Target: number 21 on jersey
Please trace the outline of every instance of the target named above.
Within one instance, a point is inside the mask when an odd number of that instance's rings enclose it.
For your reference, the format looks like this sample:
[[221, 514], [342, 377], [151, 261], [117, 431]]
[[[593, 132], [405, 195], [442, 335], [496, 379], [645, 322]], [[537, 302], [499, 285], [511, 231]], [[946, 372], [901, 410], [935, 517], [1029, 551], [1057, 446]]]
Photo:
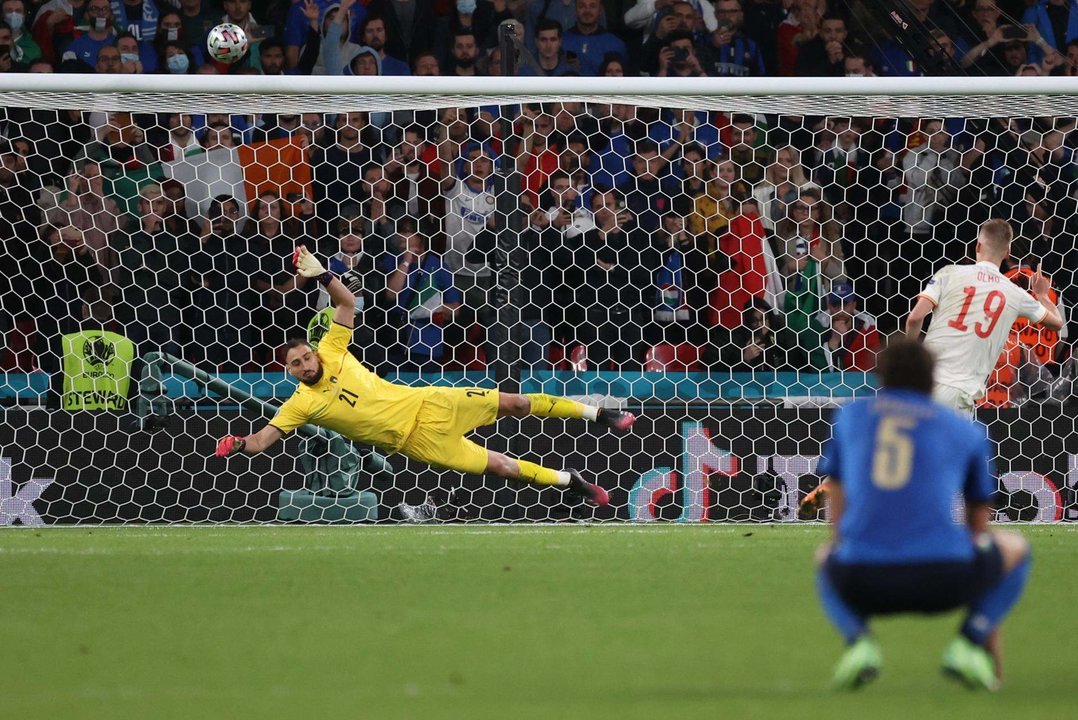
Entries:
[[[1002, 291], [992, 290], [987, 295], [983, 304], [984, 319], [987, 324], [977, 321], [973, 326], [973, 330], [978, 337], [985, 338], [989, 337], [996, 326], [1006, 305], [1006, 296]], [[970, 328], [965, 322], [978, 289], [974, 286], [968, 286], [962, 289], [966, 297], [957, 317], [951, 320], [946, 324], [960, 332], [967, 332]]]

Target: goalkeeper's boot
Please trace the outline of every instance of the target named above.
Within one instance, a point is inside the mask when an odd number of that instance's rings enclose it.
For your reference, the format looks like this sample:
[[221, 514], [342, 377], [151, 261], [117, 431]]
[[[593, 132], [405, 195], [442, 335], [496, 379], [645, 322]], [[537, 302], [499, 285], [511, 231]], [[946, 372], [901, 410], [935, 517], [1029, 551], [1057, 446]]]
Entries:
[[570, 483], [568, 487], [570, 491], [581, 496], [588, 502], [598, 507], [604, 507], [609, 505], [609, 497], [608, 492], [597, 484], [590, 483], [584, 480], [580, 472], [574, 469], [567, 468], [566, 470], [570, 475]]
[[596, 420], [598, 423], [620, 431], [626, 431], [632, 426], [636, 419], [633, 413], [610, 408], [601, 408], [598, 412]]
[[822, 482], [806, 495], [799, 504], [798, 515], [800, 519], [814, 519], [826, 500], [829, 488], [827, 482]]
[[945, 676], [962, 683], [971, 689], [981, 689], [993, 692], [999, 689], [1001, 684], [995, 673], [994, 661], [987, 649], [960, 635], [952, 641], [945, 651], [942, 662], [941, 671]]
[[855, 643], [848, 647], [836, 666], [832, 683], [833, 688], [837, 690], [855, 690], [877, 678], [882, 670], [882, 655], [878, 643], [871, 637], [863, 634]]

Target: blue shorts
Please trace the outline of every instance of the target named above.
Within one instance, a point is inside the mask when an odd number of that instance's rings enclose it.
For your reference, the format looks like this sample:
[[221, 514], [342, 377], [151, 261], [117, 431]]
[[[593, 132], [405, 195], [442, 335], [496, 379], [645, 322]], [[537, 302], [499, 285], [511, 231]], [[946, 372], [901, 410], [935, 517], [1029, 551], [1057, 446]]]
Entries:
[[967, 606], [1000, 581], [1003, 576], [1003, 563], [1001, 553], [993, 541], [974, 546], [974, 557], [969, 561], [904, 564], [849, 564], [836, 561], [830, 556], [823, 567], [842, 599], [860, 614], [867, 616], [907, 613], [940, 613]]

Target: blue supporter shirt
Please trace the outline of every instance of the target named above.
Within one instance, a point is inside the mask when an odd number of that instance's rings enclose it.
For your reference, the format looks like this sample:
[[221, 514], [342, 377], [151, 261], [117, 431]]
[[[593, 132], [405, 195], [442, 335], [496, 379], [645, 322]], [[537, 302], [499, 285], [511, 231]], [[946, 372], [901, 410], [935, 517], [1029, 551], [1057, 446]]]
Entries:
[[967, 505], [988, 502], [997, 488], [992, 472], [989, 442], [983, 427], [932, 401], [929, 396], [914, 391], [886, 389], [874, 398], [856, 401], [838, 410], [833, 421], [833, 437], [825, 448], [817, 472], [829, 476], [841, 484], [846, 503], [839, 525], [835, 560], [844, 563], [888, 564], [963, 561], [974, 556], [969, 527], [953, 522], [952, 507], [956, 493], [962, 493]]
[[609, 53], [616, 53], [627, 62], [628, 56], [624, 42], [614, 34], [602, 30], [590, 35], [582, 35], [576, 26], [563, 33], [562, 50], [567, 59], [572, 52], [576, 55], [579, 65], [579, 72], [581, 76], [595, 76], [603, 62], [604, 57]]
[[139, 5], [135, 7], [128, 6], [123, 0], [111, 0], [110, 4], [114, 23], [120, 30], [130, 32], [141, 45], [152, 49], [157, 30], [159, 18], [159, 12], [156, 4], [151, 0], [145, 0]]
[[388, 55], [381, 59], [381, 75], [386, 76], [411, 76], [411, 69], [408, 63]]
[[88, 33], [84, 33], [72, 41], [68, 46], [64, 53], [72, 53], [75, 58], [92, 67], [96, 65], [97, 59], [100, 49], [114, 43], [116, 39], [116, 34], [110, 32], [106, 38], [102, 40], [96, 40], [90, 37]]
[[762, 56], [756, 43], [751, 39], [738, 34], [728, 43], [717, 47], [709, 43], [705, 47], [706, 55], [700, 59], [704, 69], [709, 76], [724, 77], [765, 76], [766, 72]]
[[[444, 305], [463, 302], [463, 293], [453, 284], [453, 275], [445, 266], [440, 257], [432, 253], [426, 253], [419, 264], [413, 262], [408, 269], [407, 281], [397, 298], [399, 310], [408, 315], [407, 341], [410, 353], [414, 356], [435, 359], [442, 357], [445, 351], [442, 326], [432, 321], [432, 314]], [[387, 256], [383, 258], [382, 265], [387, 277], [399, 266], [402, 257]]]

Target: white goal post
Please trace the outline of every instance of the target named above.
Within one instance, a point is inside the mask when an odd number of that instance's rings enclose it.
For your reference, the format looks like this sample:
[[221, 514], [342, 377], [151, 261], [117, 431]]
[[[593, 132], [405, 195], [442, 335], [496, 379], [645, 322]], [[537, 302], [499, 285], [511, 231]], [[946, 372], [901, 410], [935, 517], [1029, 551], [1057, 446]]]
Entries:
[[[1078, 298], [1078, 79], [1058, 77], [822, 78], [328, 77], [0, 74], [0, 263], [11, 276], [0, 282], [0, 503], [0, 524], [111, 522], [349, 522], [419, 520], [796, 521], [798, 500], [818, 481], [814, 471], [833, 405], [873, 391], [873, 352], [899, 326], [912, 298], [936, 267], [967, 258], [979, 223], [998, 216], [1015, 227], [1015, 273], [1043, 261], [1066, 317]], [[258, 428], [261, 413], [161, 365], [157, 383], [140, 358], [168, 353], [273, 407], [292, 391], [280, 364], [280, 349], [327, 301], [314, 287], [298, 287], [284, 265], [295, 243], [309, 243], [338, 273], [352, 271], [361, 303], [355, 353], [390, 379], [415, 384], [483, 385], [584, 397], [640, 412], [635, 434], [619, 437], [563, 420], [508, 422], [479, 430], [480, 443], [553, 467], [579, 467], [611, 491], [613, 508], [597, 512], [547, 491], [454, 474], [391, 458], [394, 474], [372, 474], [326, 437], [289, 438], [266, 458], [212, 459], [214, 438]], [[1078, 520], [1078, 443], [1068, 336], [1018, 328], [991, 379], [979, 412], [999, 450], [1000, 521]], [[396, 286], [391, 276], [414, 240], [425, 254]]]
[[721, 109], [727, 111], [794, 113], [807, 108], [818, 114], [921, 116], [940, 115], [982, 117], [1001, 113], [1025, 117], [1074, 114], [1078, 81], [1065, 77], [1004, 77], [738, 78], [617, 78], [605, 83], [583, 77], [334, 77], [177, 75], [167, 77], [167, 90], [162, 88], [163, 78], [155, 75], [0, 74], [0, 92], [5, 103], [52, 109], [70, 105], [72, 97], [86, 98], [80, 102], [88, 110], [124, 109], [135, 112], [181, 112], [190, 108], [191, 96], [200, 96], [199, 109], [209, 112], [246, 112], [382, 110], [491, 104], [496, 97], [518, 102], [599, 99], [615, 103]]

